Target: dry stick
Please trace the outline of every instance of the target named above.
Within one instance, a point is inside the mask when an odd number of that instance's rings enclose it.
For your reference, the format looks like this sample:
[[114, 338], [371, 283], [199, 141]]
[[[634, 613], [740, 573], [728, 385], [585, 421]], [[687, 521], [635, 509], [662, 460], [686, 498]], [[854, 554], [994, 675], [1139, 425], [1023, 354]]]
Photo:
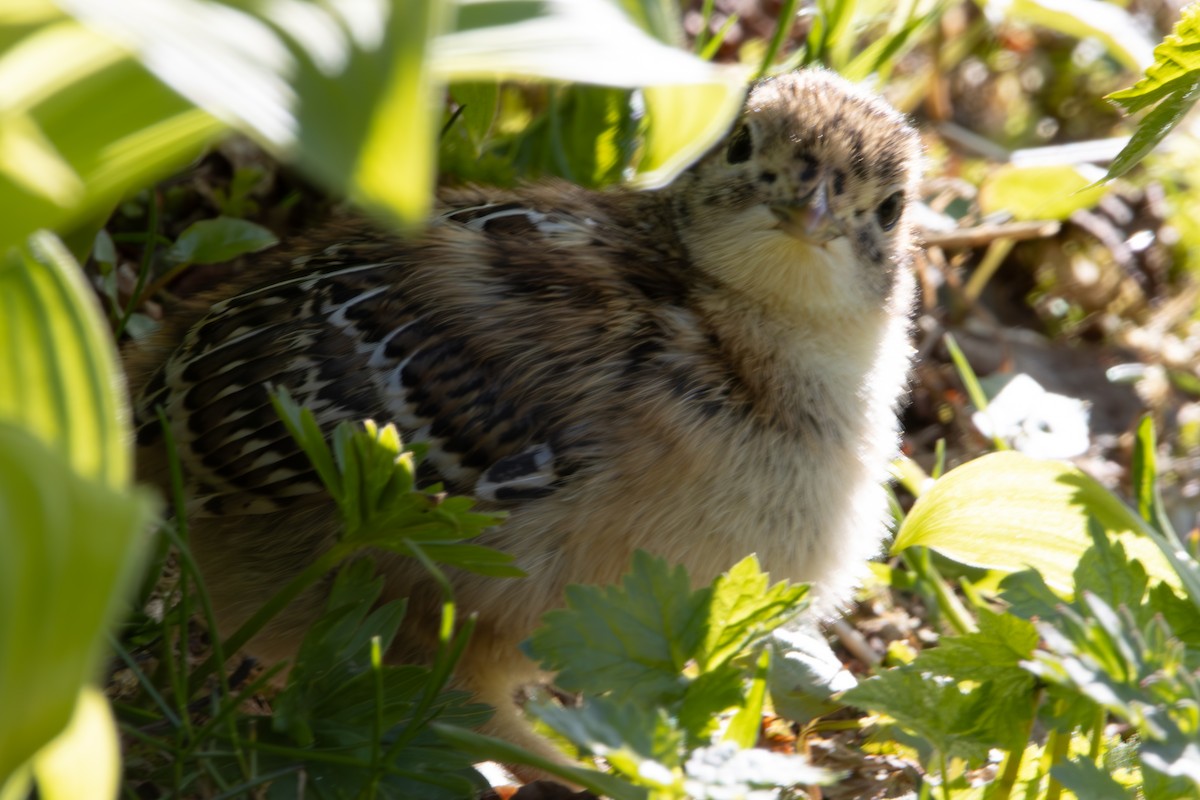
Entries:
[[1018, 241], [1053, 237], [1061, 228], [1061, 222], [1050, 220], [1039, 221], [1015, 222], [995, 224], [985, 224], [946, 231], [921, 230], [920, 234], [926, 246], [935, 246], [945, 248], [979, 248], [999, 239]]

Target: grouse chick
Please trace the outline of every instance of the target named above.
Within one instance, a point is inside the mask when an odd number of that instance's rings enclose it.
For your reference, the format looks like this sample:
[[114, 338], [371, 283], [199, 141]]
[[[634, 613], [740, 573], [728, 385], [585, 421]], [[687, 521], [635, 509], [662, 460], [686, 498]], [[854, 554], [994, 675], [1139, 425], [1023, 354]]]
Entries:
[[[268, 402], [267, 383], [285, 387], [328, 428], [347, 418], [396, 422], [407, 438], [430, 444], [421, 478], [510, 513], [483, 541], [511, 554], [530, 577], [520, 580], [454, 575], [458, 607], [479, 615], [477, 631], [459, 670], [462, 683], [498, 709], [492, 731], [544, 752], [513, 706], [513, 691], [536, 674], [517, 648], [545, 611], [560, 603], [566, 584], [615, 582], [639, 547], [686, 566], [695, 582], [704, 584], [753, 551], [774, 577], [813, 582], [824, 609], [843, 601], [880, 543], [886, 504], [881, 484], [898, 436], [895, 409], [907, 372], [911, 237], [904, 210], [918, 173], [920, 142], [901, 116], [881, 101], [825, 71], [804, 71], [756, 83], [730, 136], [668, 186], [657, 191], [589, 191], [557, 181], [510, 190], [473, 188], [442, 191], [437, 218], [418, 240], [399, 239], [355, 218], [329, 223], [282, 255], [268, 256], [239, 279], [175, 312], [162, 331], [130, 357], [129, 368], [140, 419], [141, 473], [149, 480], [166, 474], [153, 409], [163, 405], [187, 476], [191, 541], [226, 635], [332, 542], [339, 526], [333, 507]], [[381, 554], [388, 595], [411, 598], [400, 658], [418, 655], [432, 642], [438, 596], [419, 564]], [[290, 657], [324, 601], [319, 589], [294, 604], [251, 644], [252, 652], [269, 661]]]

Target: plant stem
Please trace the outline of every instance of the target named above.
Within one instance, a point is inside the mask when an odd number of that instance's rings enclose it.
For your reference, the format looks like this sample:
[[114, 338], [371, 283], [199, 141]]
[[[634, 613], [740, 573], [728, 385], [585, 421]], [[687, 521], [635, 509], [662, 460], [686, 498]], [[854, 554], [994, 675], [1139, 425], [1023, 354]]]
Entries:
[[[225, 652], [234, 653], [241, 649], [275, 616], [311, 585], [333, 569], [362, 546], [359, 542], [339, 541], [294, 578], [273, 596], [233, 634], [221, 644]], [[221, 665], [213, 654], [192, 674], [193, 685], [197, 685]]]

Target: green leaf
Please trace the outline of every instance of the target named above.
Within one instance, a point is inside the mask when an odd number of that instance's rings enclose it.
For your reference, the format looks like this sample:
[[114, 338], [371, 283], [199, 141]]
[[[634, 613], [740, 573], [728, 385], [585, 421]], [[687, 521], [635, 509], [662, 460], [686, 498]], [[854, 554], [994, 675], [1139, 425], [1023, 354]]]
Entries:
[[1103, 599], [1105, 603], [1114, 608], [1122, 606], [1134, 610], [1143, 609], [1143, 601], [1148, 583], [1146, 572], [1142, 564], [1128, 559], [1124, 548], [1120, 541], [1112, 541], [1098, 525], [1092, 525], [1090, 532], [1094, 545], [1084, 552], [1073, 574], [1075, 592], [1089, 592]]
[[[835, 783], [838, 776], [830, 771], [813, 766], [797, 754], [779, 753], [759, 748], [739, 749], [731, 742], [722, 742], [712, 746], [695, 750], [685, 765], [684, 795], [690, 800], [726, 800], [730, 798], [776, 797], [780, 795], [779, 789], [788, 789], [802, 785], [823, 785]], [[755, 789], [768, 790], [760, 794]]]
[[1200, 8], [1193, 3], [1185, 6], [1172, 30], [1154, 50], [1152, 64], [1144, 68], [1145, 74], [1134, 86], [1110, 94], [1106, 98], [1125, 109], [1129, 113], [1136, 113], [1172, 95], [1187, 91], [1200, 77]]
[[1107, 192], [1107, 187], [1096, 184], [1097, 175], [1085, 174], [1084, 168], [1076, 165], [1032, 166], [1017, 166], [1009, 164], [996, 169], [987, 176], [980, 187], [979, 204], [985, 214], [1007, 211], [1017, 220], [1065, 220], [1076, 211], [1094, 206]]
[[983, 707], [980, 697], [960, 688], [957, 682], [950, 680], [934, 680], [915, 667], [908, 666], [893, 669], [863, 682], [842, 696], [845, 702], [858, 707], [888, 714], [903, 728], [922, 738], [947, 757], [960, 756], [973, 763], [981, 762], [995, 743], [992, 739], [979, 740], [972, 729]]
[[1149, 605], [1154, 613], [1161, 614], [1173, 635], [1193, 650], [1200, 651], [1200, 612], [1194, 604], [1178, 596], [1167, 584], [1158, 584], [1149, 593]]
[[686, 686], [681, 676], [684, 666], [698, 654], [705, 637], [711, 598], [711, 589], [692, 590], [684, 568], [669, 569], [666, 562], [640, 551], [634, 557], [632, 569], [619, 587], [568, 586], [566, 608], [549, 612], [531, 639], [532, 651], [548, 669], [559, 671], [557, 682], [564, 689], [598, 694], [611, 691], [614, 698], [635, 702], [681, 696]]
[[141, 540], [155, 504], [145, 493], [129, 490], [128, 414], [111, 338], [79, 270], [58, 239], [39, 232], [24, 251], [7, 250], [0, 265], [0, 533], [0, 709], [0, 785], [41, 746], [67, 724], [81, 686], [93, 676], [104, 631], [123, 604], [122, 593], [140, 564]]
[[130, 477], [131, 461], [127, 436], [128, 409], [110, 333], [98, 310], [96, 300], [79, 269], [58, 239], [44, 232], [33, 236], [25, 250], [8, 249], [0, 266], [0, 420], [14, 421], [61, 451], [79, 474], [102, 481], [110, 487], [123, 487]]
[[[721, 666], [702, 673], [688, 684], [678, 711], [679, 724], [685, 733], [689, 746], [696, 746], [710, 741], [721, 721], [721, 715], [728, 710], [742, 708], [746, 700], [746, 680], [745, 671], [742, 667], [727, 662]], [[757, 722], [761, 723], [761, 709]]]
[[188, 226], [179, 236], [172, 246], [165, 251], [164, 257], [174, 264], [208, 264], [229, 261], [248, 253], [257, 252], [275, 245], [279, 241], [270, 230], [246, 220], [227, 217], [219, 217], [198, 221]]
[[565, 708], [553, 702], [536, 703], [526, 707], [532, 714], [586, 753], [603, 757], [607, 762], [636, 783], [648, 761], [665, 769], [679, 766], [684, 735], [663, 709], [640, 704], [617, 703], [605, 698], [588, 698], [580, 708]]
[[39, 227], [66, 231], [108, 211], [121, 196], [181, 168], [224, 128], [223, 124], [175, 95], [108, 39], [68, 19], [47, 14], [31, 25], [26, 18], [0, 17], [0, 35], [9, 45], [0, 51], [0, 93], [6, 98], [0, 113], [0, 208], [0, 250], [19, 243]]
[[1119, 535], [1126, 549], [1144, 565], [1151, 576], [1177, 584], [1178, 577], [1152, 541], [1133, 532], [1140, 530], [1140, 521], [1115, 496], [1076, 467], [1062, 462], [1036, 460], [1015, 451], [989, 454], [947, 472], [919, 498], [899, 529], [892, 551], [897, 553], [913, 545], [926, 545], [958, 561], [977, 566], [1014, 572], [1030, 567], [1038, 570], [1050, 586], [1067, 593], [1071, 590], [1075, 566], [1092, 541], [1088, 528], [1089, 519], [1094, 518], [1106, 530]]
[[[1119, 6], [1099, 0], [1015, 0], [1002, 4], [1004, 14], [1009, 18], [1039, 25], [1061, 33], [1081, 39], [1091, 38], [1101, 41], [1108, 49], [1110, 54], [1132, 71], [1142, 71], [1152, 62], [1152, 42], [1141, 32], [1142, 28], [1129, 12]], [[988, 5], [1001, 6], [1000, 2]]]
[[1025, 744], [1035, 708], [1035, 680], [1023, 665], [1033, 654], [1039, 638], [1033, 624], [1010, 615], [992, 613], [980, 607], [978, 631], [941, 640], [938, 647], [924, 651], [912, 662], [865, 681], [843, 695], [843, 701], [892, 716], [904, 728], [923, 738], [947, 757], [960, 756], [977, 763], [991, 746], [1019, 750]]
[[0, 708], [6, 709], [0, 724], [0, 782], [66, 725], [81, 685], [94, 676], [104, 631], [123, 607], [123, 590], [136, 574], [142, 536], [155, 504], [147, 494], [117, 489], [76, 473], [63, 454], [22, 429], [0, 419], [0, 530], [6, 533], [0, 537]]
[[709, 625], [699, 659], [701, 671], [718, 667], [745, 650], [754, 641], [761, 638], [797, 615], [803, 608], [808, 589], [806, 585], [792, 586], [783, 581], [769, 587], [769, 576], [761, 571], [756, 556], [751, 555], [717, 578], [713, 586]]
[[681, 87], [646, 98], [646, 118], [657, 121], [644, 158], [647, 183], [662, 183], [713, 144], [727, 128], [744, 94], [745, 69], [716, 66], [654, 40], [607, 0], [537, 3], [526, 0], [461, 0], [455, 4], [421, 0], [346, 5], [305, 3], [251, 5], [213, 0], [159, 0], [150, 15], [139, 0], [63, 0], [66, 10], [130, 47], [159, 78], [197, 106], [243, 130], [332, 189], [408, 225], [420, 221], [427, 209], [434, 176], [434, 149], [442, 86], [451, 82], [523, 79], [581, 82], [632, 89], [649, 85]]
[[[260, 771], [295, 767], [297, 743], [314, 757], [300, 760], [311, 779], [323, 785], [341, 787], [347, 795], [354, 796], [372, 782], [372, 754], [377, 733], [387, 755], [380, 765], [388, 770], [381, 777], [379, 797], [461, 798], [477, 792], [481, 781], [473, 772], [469, 755], [444, 743], [424, 724], [432, 718], [464, 725], [481, 724], [488, 716], [485, 706], [469, 703], [465, 692], [441, 692], [429, 668], [407, 665], [371, 664], [372, 641], [377, 639], [385, 652], [395, 637], [405, 610], [402, 602], [377, 603], [384, 582], [375, 576], [371, 559], [358, 559], [341, 568], [331, 588], [326, 610], [307, 632], [285, 687], [272, 701], [271, 731], [257, 734], [260, 741], [290, 748], [283, 753], [258, 753]], [[337, 759], [321, 758], [336, 753]]]
[[751, 748], [757, 744], [762, 723], [764, 705], [767, 691], [767, 679], [771, 657], [771, 649], [764, 648], [758, 658], [744, 704], [734, 715], [725, 731], [724, 741], [732, 742], [742, 749]]
[[842, 703], [833, 701], [834, 696], [858, 685], [855, 677], [847, 670], [815, 624], [792, 625], [773, 632], [770, 642], [773, 654], [769, 679], [772, 704], [776, 714], [803, 725], [840, 707]]
[[33, 763], [33, 771], [38, 788], [37, 797], [47, 800], [76, 800], [83, 797], [112, 798], [118, 795], [120, 772], [120, 748], [115, 721], [107, 699], [101, 690], [86, 685], [80, 691], [71, 720], [61, 734], [38, 752]]
[[1094, 800], [1132, 800], [1134, 793], [1117, 782], [1108, 772], [1086, 759], [1078, 757], [1053, 765], [1050, 771], [1053, 777], [1078, 797]]
[[1152, 150], [1183, 118], [1200, 97], [1200, 6], [1194, 3], [1184, 7], [1180, 18], [1172, 31], [1155, 49], [1153, 62], [1145, 71], [1145, 76], [1132, 87], [1108, 95], [1107, 99], [1121, 106], [1129, 113], [1136, 113], [1158, 102], [1158, 107], [1143, 119], [1130, 141], [1122, 150], [1110, 166], [1106, 178], [1111, 179], [1124, 174]]
[[1010, 749], [1019, 749], [1024, 746], [1035, 707], [1034, 696], [1035, 680], [1021, 664], [1031, 657], [1038, 642], [1038, 633], [1032, 623], [1010, 615], [992, 613], [981, 607], [978, 611], [979, 631], [953, 637], [944, 637], [937, 647], [923, 652], [909, 668], [980, 684], [970, 692], [979, 698], [977, 712], [956, 734], [983, 742], [990, 741]]
[[1144, 118], [1129, 141], [1112, 162], [1105, 176], [1106, 180], [1122, 176], [1136, 165], [1151, 152], [1183, 119], [1200, 98], [1200, 77], [1186, 91], [1170, 95]]

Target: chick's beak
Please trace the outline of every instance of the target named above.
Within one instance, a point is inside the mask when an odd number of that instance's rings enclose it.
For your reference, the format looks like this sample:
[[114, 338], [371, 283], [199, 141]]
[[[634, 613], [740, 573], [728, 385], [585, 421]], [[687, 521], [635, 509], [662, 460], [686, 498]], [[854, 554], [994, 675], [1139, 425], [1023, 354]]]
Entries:
[[791, 236], [813, 244], [824, 244], [842, 235], [840, 226], [829, 208], [825, 183], [821, 181], [813, 192], [803, 199], [794, 202], [774, 204], [770, 206], [771, 212], [779, 221], [778, 227]]

